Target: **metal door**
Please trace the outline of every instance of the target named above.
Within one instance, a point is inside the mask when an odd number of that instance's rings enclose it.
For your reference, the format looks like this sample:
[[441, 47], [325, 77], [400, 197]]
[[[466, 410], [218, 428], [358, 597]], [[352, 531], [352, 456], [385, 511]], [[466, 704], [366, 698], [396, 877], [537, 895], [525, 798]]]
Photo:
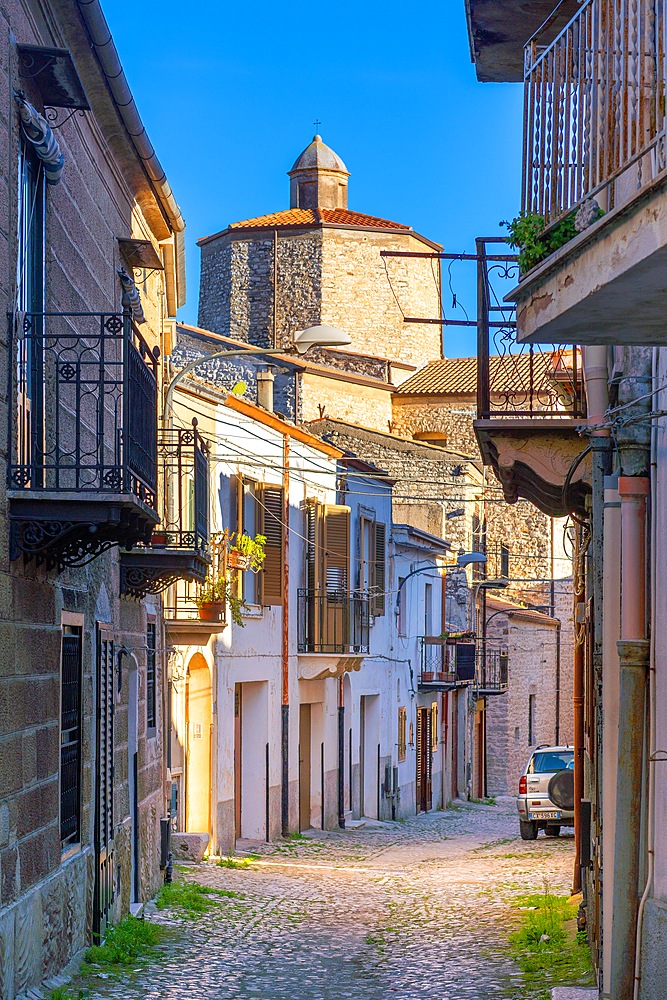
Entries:
[[431, 809], [432, 760], [431, 747], [431, 713], [429, 708], [417, 708], [417, 744], [416, 748], [417, 768], [416, 782], [417, 790], [416, 808], [418, 813], [422, 811], [426, 812]]
[[113, 785], [114, 773], [113, 761], [114, 749], [114, 642], [112, 632], [99, 627], [97, 648], [96, 731], [95, 854], [95, 881], [94, 894], [93, 937], [96, 942], [104, 940], [114, 897]]

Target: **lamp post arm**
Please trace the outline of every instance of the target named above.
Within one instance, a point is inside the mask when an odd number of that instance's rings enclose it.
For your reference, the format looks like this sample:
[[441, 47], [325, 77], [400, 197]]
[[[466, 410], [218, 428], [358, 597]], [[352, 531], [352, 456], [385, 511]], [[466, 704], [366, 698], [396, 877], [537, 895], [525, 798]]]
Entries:
[[417, 568], [402, 578], [398, 586], [397, 593], [395, 613], [398, 614], [400, 607], [400, 597], [403, 587], [411, 577], [423, 572], [445, 570], [445, 572], [452, 569], [456, 569], [460, 568], [456, 562], [452, 564], [446, 564], [439, 566], [431, 564]]
[[249, 347], [246, 348], [216, 352], [196, 359], [185, 366], [171, 379], [165, 399], [164, 415], [166, 416], [172, 407], [174, 389], [181, 380], [195, 368], [211, 360], [232, 357], [238, 357], [262, 355], [266, 357], [285, 356], [286, 350], [268, 350], [263, 348]]

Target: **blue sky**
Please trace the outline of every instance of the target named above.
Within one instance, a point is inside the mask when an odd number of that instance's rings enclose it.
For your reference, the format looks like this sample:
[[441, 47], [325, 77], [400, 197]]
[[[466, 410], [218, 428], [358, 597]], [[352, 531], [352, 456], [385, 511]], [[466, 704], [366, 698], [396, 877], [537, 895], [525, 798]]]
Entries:
[[[191, 323], [197, 320], [199, 256], [196, 240], [237, 220], [289, 207], [288, 169], [315, 132], [314, 119], [325, 142], [339, 153], [350, 171], [349, 208], [406, 223], [452, 252], [473, 252], [475, 236], [498, 234], [500, 220], [513, 217], [519, 209], [521, 156], [521, 86], [478, 84], [470, 61], [463, 0], [417, 0], [410, 5], [385, 2], [294, 4], [263, 0], [229, 3], [207, 0], [186, 4], [169, 0], [156, 4], [103, 0], [105, 12], [140, 112], [187, 221], [188, 300], [179, 317]], [[474, 312], [475, 264], [456, 263], [451, 270], [458, 299]], [[445, 352], [450, 356], [474, 353], [474, 334], [445, 331]]]

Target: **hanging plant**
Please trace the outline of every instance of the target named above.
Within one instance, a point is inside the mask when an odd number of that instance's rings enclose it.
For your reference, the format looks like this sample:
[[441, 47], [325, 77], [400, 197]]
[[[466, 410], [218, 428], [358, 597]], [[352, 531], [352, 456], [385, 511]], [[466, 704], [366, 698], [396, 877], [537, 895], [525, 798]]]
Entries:
[[253, 537], [243, 533], [230, 536], [229, 560], [232, 568], [247, 570], [248, 569], [258, 573], [261, 569], [265, 559], [266, 536], [259, 534]]
[[502, 221], [499, 225], [507, 227], [509, 235], [507, 241], [509, 245], [519, 250], [518, 260], [521, 273], [525, 273], [567, 243], [604, 214], [594, 199], [590, 199], [577, 210], [573, 210], [554, 225], [547, 226], [545, 217], [536, 213], [522, 211], [512, 221]]

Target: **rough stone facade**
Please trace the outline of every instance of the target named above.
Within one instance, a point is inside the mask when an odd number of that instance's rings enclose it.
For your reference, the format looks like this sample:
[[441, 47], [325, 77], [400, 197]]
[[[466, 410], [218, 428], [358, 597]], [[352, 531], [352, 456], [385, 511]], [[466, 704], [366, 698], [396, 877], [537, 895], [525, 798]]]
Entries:
[[[486, 697], [487, 785], [488, 794], [518, 794], [518, 781], [533, 750], [541, 744], [554, 744], [557, 738], [554, 708], [554, 693], [557, 681], [559, 623], [543, 614], [538, 620], [527, 620], [519, 613], [501, 614], [489, 624], [487, 642], [488, 650], [503, 650], [508, 652], [508, 686], [505, 694]], [[534, 717], [532, 741], [529, 737], [529, 710], [531, 695], [534, 700]], [[559, 740], [566, 743], [561, 734]]]
[[[560, 620], [559, 713], [559, 739], [570, 744], [573, 738], [573, 655], [574, 645], [571, 549], [565, 519], [552, 519], [525, 500], [510, 505], [504, 501], [501, 487], [491, 469], [484, 471], [486, 503], [479, 505], [478, 514], [485, 524], [485, 549], [488, 559], [486, 574], [488, 578], [503, 577], [502, 550], [506, 548], [510, 582], [503, 594], [509, 598], [543, 610]], [[425, 432], [441, 431], [448, 448], [465, 451], [481, 463], [481, 458], [474, 430], [475, 407], [470, 395], [414, 395], [398, 392], [393, 395], [393, 421], [395, 430], [406, 437]], [[552, 709], [555, 718], [556, 682], [554, 673]]]
[[[137, 776], [140, 897], [149, 899], [159, 884], [159, 818], [165, 813], [159, 659], [165, 646], [159, 626], [159, 605], [120, 599], [118, 548], [109, 549], [84, 566], [58, 571], [10, 557], [8, 479], [0, 477], [0, 894], [0, 998], [10, 1000], [57, 972], [81, 946], [91, 943], [94, 879], [98, 623], [111, 629], [116, 644], [112, 664], [115, 701], [113, 776], [114, 839], [112, 920], [128, 910], [131, 890], [131, 851], [128, 750], [128, 716], [132, 663], [137, 671]], [[16, 310], [19, 125], [12, 90], [26, 89], [28, 99], [42, 111], [42, 98], [34, 82], [19, 76], [16, 42], [70, 49], [94, 110], [75, 116], [56, 134], [66, 160], [61, 184], [46, 189], [45, 238], [46, 248], [44, 309], [49, 312], [120, 312], [121, 289], [115, 270], [121, 264], [117, 237], [153, 240], [154, 245], [171, 236], [163, 220], [157, 232], [148, 212], [162, 218], [138, 158], [133, 156], [74, 2], [36, 4], [11, 0], [0, 8], [0, 145], [7, 151], [0, 168], [0, 292], [3, 314]], [[79, 840], [64, 850], [61, 840], [61, 649], [63, 615], [82, 627], [80, 794]], [[7, 439], [8, 408], [16, 408], [14, 361], [5, 323], [0, 341], [0, 385], [13, 385], [9, 399], [2, 389], [0, 449], [6, 461], [16, 459], [16, 442]], [[162, 274], [147, 279], [139, 285], [147, 321], [141, 330], [150, 347], [161, 345], [159, 331], [165, 318]], [[146, 623], [152, 609], [158, 624], [157, 727], [146, 731]], [[86, 53], [80, 65], [76, 53]]]
[[330, 226], [308, 229], [277, 229], [277, 294], [274, 289], [274, 236], [272, 230], [231, 229], [202, 242], [199, 326], [217, 333], [264, 347], [273, 346], [274, 294], [276, 301], [276, 345], [289, 347], [296, 331], [319, 323], [342, 328], [352, 337], [351, 351], [394, 358], [419, 367], [441, 356], [440, 326], [404, 323], [403, 317], [436, 318], [440, 315], [438, 262], [433, 260], [380, 257], [380, 250], [426, 251], [432, 247], [410, 232], [389, 232]]

